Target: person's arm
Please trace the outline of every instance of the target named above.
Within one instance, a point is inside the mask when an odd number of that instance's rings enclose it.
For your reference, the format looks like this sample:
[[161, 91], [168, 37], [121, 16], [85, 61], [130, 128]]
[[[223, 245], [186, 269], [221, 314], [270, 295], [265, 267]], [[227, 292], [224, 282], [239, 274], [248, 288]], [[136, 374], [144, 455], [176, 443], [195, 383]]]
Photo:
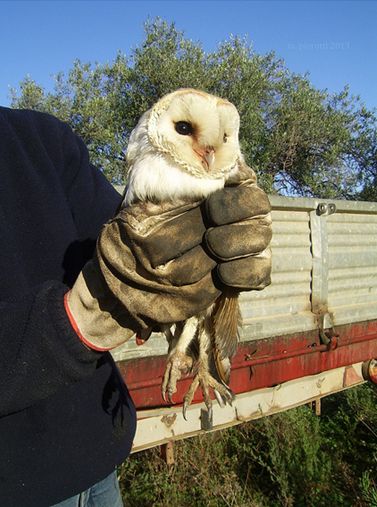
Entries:
[[61, 387], [77, 381], [91, 374], [98, 359], [98, 354], [89, 350], [82, 345], [68, 322], [64, 309], [63, 302], [64, 295], [68, 289], [64, 284], [52, 280], [33, 289], [22, 297], [9, 301], [0, 302], [0, 415], [3, 416], [23, 409], [42, 399], [47, 398]]
[[[64, 294], [69, 290], [69, 286], [57, 280], [50, 280], [15, 298], [7, 297], [4, 293], [0, 299], [0, 417], [21, 410], [52, 394], [64, 385], [73, 383], [91, 374], [95, 369], [99, 354], [88, 349], [79, 341], [68, 320], [63, 303]], [[70, 265], [69, 285], [74, 282], [86, 259], [91, 257], [100, 227], [115, 213], [121, 198], [101, 173], [90, 165], [86, 147], [67, 125], [48, 115], [24, 111], [11, 114], [11, 121], [3, 120], [0, 126], [5, 130], [11, 131], [12, 139], [18, 140], [17, 149], [24, 146], [25, 160], [32, 160], [31, 166], [50, 167], [56, 172], [55, 179], [59, 180], [69, 205], [82, 245], [77, 251], [73, 244], [67, 261]], [[57, 223], [65, 217], [56, 216]], [[31, 208], [27, 213], [34, 213]], [[83, 244], [87, 250], [83, 252]]]
[[63, 124], [63, 142], [64, 150], [62, 159], [61, 174], [62, 181], [73, 218], [81, 240], [95, 242], [102, 225], [114, 216], [121, 202], [122, 198], [102, 173], [90, 163], [88, 150], [82, 139], [75, 135], [67, 125]]

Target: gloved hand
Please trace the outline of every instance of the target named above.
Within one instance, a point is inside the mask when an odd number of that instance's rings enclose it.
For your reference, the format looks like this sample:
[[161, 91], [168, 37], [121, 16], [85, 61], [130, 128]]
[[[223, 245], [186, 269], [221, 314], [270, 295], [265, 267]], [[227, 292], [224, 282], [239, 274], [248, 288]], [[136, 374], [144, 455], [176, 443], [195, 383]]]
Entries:
[[[98, 239], [95, 257], [83, 269], [73, 287], [65, 296], [65, 306], [71, 322], [81, 340], [92, 349], [104, 351], [113, 348], [128, 340], [134, 333], [158, 325], [170, 324], [184, 320], [209, 307], [220, 294], [221, 284], [241, 290], [260, 289], [269, 284], [271, 264], [268, 246], [271, 238], [270, 207], [267, 196], [255, 185], [255, 176], [247, 180], [231, 182], [232, 186], [216, 193], [204, 202], [175, 207], [171, 204], [138, 203], [121, 210], [118, 215], [103, 227]], [[207, 230], [208, 222], [212, 227]]]
[[227, 185], [224, 189], [209, 196], [205, 202], [207, 219], [210, 226], [205, 235], [204, 241], [210, 254], [219, 261], [216, 270], [217, 276], [222, 285], [241, 290], [261, 290], [271, 283], [270, 277], [271, 269], [271, 252], [269, 246], [272, 235], [270, 205], [267, 195], [257, 186], [255, 173], [248, 166], [244, 165], [232, 180], [228, 180]]

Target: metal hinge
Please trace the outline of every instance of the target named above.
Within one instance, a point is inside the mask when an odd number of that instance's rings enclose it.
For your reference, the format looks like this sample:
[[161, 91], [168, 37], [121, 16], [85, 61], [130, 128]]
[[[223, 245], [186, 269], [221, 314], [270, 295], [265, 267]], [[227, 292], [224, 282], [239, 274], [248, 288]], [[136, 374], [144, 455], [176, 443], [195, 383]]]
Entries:
[[329, 258], [328, 247], [327, 224], [326, 217], [336, 212], [336, 204], [323, 202], [318, 204], [316, 209], [310, 212], [310, 226], [313, 264], [312, 271], [312, 286], [311, 301], [312, 311], [317, 317], [320, 341], [330, 349], [336, 348], [337, 344], [337, 336], [334, 329], [333, 319], [328, 310], [328, 270]]
[[337, 346], [337, 339], [339, 335], [336, 332], [334, 328], [333, 319], [329, 312], [321, 312], [318, 316], [319, 333], [320, 339], [323, 344], [327, 345], [329, 350], [334, 350]]

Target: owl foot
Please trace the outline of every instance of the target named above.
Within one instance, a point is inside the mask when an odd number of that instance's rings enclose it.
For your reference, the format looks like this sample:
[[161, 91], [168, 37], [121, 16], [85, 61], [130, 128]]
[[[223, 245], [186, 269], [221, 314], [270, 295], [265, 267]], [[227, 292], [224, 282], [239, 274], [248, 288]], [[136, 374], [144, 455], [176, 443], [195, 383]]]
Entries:
[[189, 389], [184, 398], [183, 411], [183, 416], [187, 421], [187, 409], [190, 404], [199, 385], [201, 387], [205, 404], [208, 412], [208, 420], [210, 424], [212, 424], [213, 414], [212, 405], [212, 401], [210, 397], [210, 387], [214, 390], [215, 394], [220, 406], [224, 406], [227, 402], [231, 405], [234, 398], [233, 392], [226, 386], [217, 381], [209, 372], [207, 366], [200, 362], [198, 372], [197, 372]]
[[183, 373], [187, 373], [191, 370], [192, 366], [192, 358], [187, 355], [183, 352], [175, 350], [171, 353], [168, 359], [167, 364], [162, 383], [161, 390], [164, 401], [168, 401], [169, 403], [173, 403], [172, 398], [173, 394], [177, 391], [177, 382], [181, 377]]

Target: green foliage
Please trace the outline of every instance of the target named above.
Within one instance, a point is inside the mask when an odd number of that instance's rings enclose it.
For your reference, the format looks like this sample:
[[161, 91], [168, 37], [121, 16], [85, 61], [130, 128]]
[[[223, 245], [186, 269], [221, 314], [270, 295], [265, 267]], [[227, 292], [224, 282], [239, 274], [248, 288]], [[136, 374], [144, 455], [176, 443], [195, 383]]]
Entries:
[[199, 42], [188, 40], [175, 26], [156, 18], [145, 23], [145, 39], [128, 57], [120, 52], [112, 63], [94, 65], [76, 61], [66, 77], [61, 73], [56, 76], [54, 90], [48, 93], [28, 76], [21, 82], [19, 91], [13, 90], [12, 106], [47, 111], [70, 123], [88, 145], [93, 163], [102, 168], [109, 179], [115, 183], [124, 181], [124, 155], [129, 135], [142, 113], [163, 95], [181, 87], [197, 88], [228, 98], [237, 106], [241, 117], [241, 145], [247, 161], [258, 173], [261, 186], [267, 191], [291, 195], [304, 195], [325, 197], [375, 200], [377, 195], [377, 121], [375, 113], [366, 109], [356, 97], [351, 97], [348, 87], [333, 96], [326, 91], [314, 88], [308, 77], [291, 73], [273, 52], [263, 55], [257, 54], [247, 40], [233, 37], [221, 43], [215, 52], [206, 53]]
[[362, 476], [359, 482], [363, 500], [371, 507], [377, 507], [377, 489], [376, 482], [371, 479], [369, 470], [368, 472], [363, 472]]
[[157, 448], [131, 456], [120, 468], [120, 478], [125, 504], [129, 506], [216, 507], [228, 506], [247, 507], [327, 507], [331, 505], [353, 507], [377, 507], [377, 435], [375, 431], [377, 419], [376, 388], [366, 385], [323, 399], [322, 417], [315, 416], [311, 409], [305, 406], [216, 433], [204, 435], [175, 444], [176, 463], [168, 468]]
[[177, 442], [175, 450], [177, 463], [169, 468], [161, 457], [158, 449], [152, 449], [131, 457], [124, 463], [120, 470], [120, 480], [125, 504], [131, 507], [164, 506], [193, 506], [214, 507], [250, 505], [260, 505], [257, 493], [248, 490], [242, 483], [237, 475], [239, 469], [237, 455], [235, 451], [238, 445], [239, 437], [237, 430], [227, 430], [227, 431], [203, 436], [183, 442]]

